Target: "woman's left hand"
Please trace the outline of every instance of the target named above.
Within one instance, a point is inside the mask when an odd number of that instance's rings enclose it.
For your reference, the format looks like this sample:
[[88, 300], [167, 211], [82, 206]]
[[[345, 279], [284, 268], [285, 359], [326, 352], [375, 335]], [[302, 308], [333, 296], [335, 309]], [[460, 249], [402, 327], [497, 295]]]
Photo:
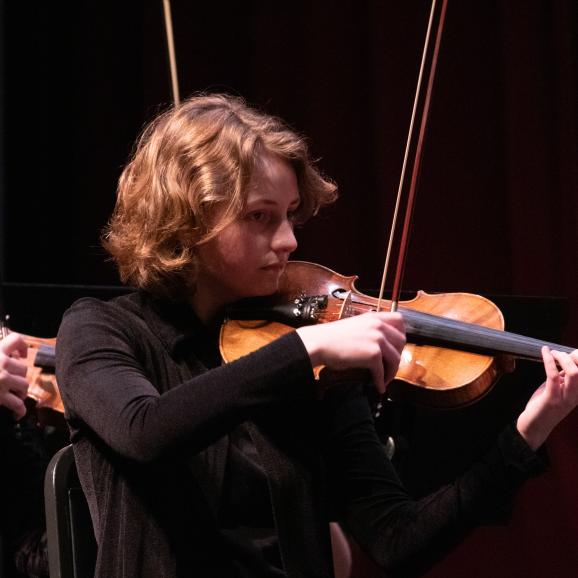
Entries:
[[517, 429], [531, 448], [535, 450], [543, 444], [552, 431], [578, 404], [578, 349], [569, 354], [543, 347], [542, 352], [547, 379], [533, 394], [517, 421]]

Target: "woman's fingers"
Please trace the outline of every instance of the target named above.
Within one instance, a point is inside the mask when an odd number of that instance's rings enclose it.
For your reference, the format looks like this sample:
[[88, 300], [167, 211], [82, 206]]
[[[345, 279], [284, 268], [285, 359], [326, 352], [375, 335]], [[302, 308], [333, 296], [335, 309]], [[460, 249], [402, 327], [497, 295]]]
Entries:
[[559, 381], [559, 370], [556, 364], [556, 361], [550, 350], [547, 346], [543, 346], [541, 351], [545, 370], [546, 374], [546, 381], [543, 385], [548, 389], [552, 389]]
[[568, 397], [568, 401], [575, 404], [578, 402], [578, 365], [575, 359], [575, 352], [569, 354], [555, 350], [552, 350], [551, 355], [560, 368], [558, 375], [558, 383]]
[[372, 379], [377, 389], [380, 394], [385, 394], [386, 384], [385, 368], [384, 370], [385, 365], [382, 357], [380, 356], [378, 360], [377, 358], [370, 368], [370, 371], [372, 375]]
[[551, 353], [552, 356], [559, 365], [564, 372], [566, 378], [569, 378], [573, 380], [578, 380], [578, 366], [572, 354], [565, 353], [556, 350], [552, 350]]
[[537, 389], [520, 415], [517, 421], [518, 430], [533, 450], [542, 445], [552, 431], [578, 404], [578, 369], [575, 352], [569, 354], [544, 347], [542, 353], [546, 375], [546, 381]]
[[365, 314], [326, 324], [300, 328], [296, 331], [301, 337], [314, 365], [324, 365], [335, 370], [358, 368], [368, 369], [378, 390], [384, 394], [386, 385], [394, 376], [397, 371], [401, 352], [405, 344], [405, 326], [402, 316], [398, 313], [379, 313], [371, 312]]
[[400, 361], [401, 353], [403, 347], [400, 343], [396, 344], [386, 340], [382, 345], [381, 356], [380, 360], [384, 370], [384, 381], [386, 385], [394, 378], [398, 370]]
[[382, 355], [385, 367], [385, 385], [391, 382], [394, 378], [398, 370], [402, 352], [406, 343], [405, 324], [400, 314], [390, 314], [391, 317], [386, 328], [387, 338], [385, 344], [386, 349]]

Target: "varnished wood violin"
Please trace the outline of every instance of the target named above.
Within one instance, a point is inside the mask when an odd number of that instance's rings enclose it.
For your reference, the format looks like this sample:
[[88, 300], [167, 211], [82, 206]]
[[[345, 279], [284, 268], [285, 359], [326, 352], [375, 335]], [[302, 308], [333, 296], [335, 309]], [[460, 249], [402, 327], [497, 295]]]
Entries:
[[[503, 373], [514, 369], [515, 359], [541, 361], [541, 348], [545, 346], [570, 353], [572, 348], [504, 331], [504, 318], [498, 306], [482, 296], [465, 293], [428, 294], [420, 291], [414, 299], [400, 303], [398, 310], [405, 320], [408, 342], [403, 351], [396, 379], [388, 388], [388, 395], [393, 399], [402, 399], [433, 407], [459, 407], [473, 402], [489, 391]], [[376, 309], [377, 299], [359, 292], [355, 286], [356, 276], [342, 276], [322, 266], [307, 262], [293, 261], [288, 264], [281, 281], [279, 292], [272, 298], [248, 299], [228, 309], [228, 317], [222, 327], [220, 338], [221, 356], [229, 362], [264, 346], [274, 339], [301, 325], [330, 322]], [[317, 378], [322, 380], [325, 369], [320, 366], [314, 370]], [[390, 310], [391, 302], [382, 302], [383, 310]]]
[[38, 409], [51, 409], [60, 413], [64, 413], [64, 408], [55, 375], [54, 376], [56, 338], [44, 338], [22, 335], [28, 347], [26, 360], [28, 368], [27, 375], [27, 379], [29, 383], [28, 396], [36, 401]]

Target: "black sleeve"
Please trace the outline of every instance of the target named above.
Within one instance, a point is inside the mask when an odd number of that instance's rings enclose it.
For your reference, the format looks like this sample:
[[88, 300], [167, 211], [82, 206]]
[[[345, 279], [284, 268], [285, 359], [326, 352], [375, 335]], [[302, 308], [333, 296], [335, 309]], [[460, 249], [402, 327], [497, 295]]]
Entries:
[[184, 443], [195, 449], [202, 449], [256, 412], [272, 404], [280, 404], [289, 399], [311, 399], [315, 394], [312, 370], [308, 355], [298, 335], [292, 332], [252, 354], [179, 383], [161, 387], [152, 383], [144, 367], [134, 327], [107, 303], [92, 300], [74, 307], [65, 314], [57, 338], [57, 376], [68, 418], [73, 430], [87, 427], [117, 453], [141, 462], [153, 460]]
[[420, 572], [452, 547], [466, 532], [492, 512], [502, 510], [505, 501], [509, 500], [517, 487], [528, 477], [544, 469], [544, 463], [529, 447], [512, 425], [503, 432], [490, 452], [452, 483], [421, 499], [415, 500], [406, 491], [386, 455], [375, 430], [367, 401], [357, 388], [352, 387], [334, 391], [326, 404], [329, 427], [328, 456], [330, 479], [335, 481], [334, 495], [343, 523], [359, 544], [378, 564], [392, 572], [401, 569], [405, 577]]

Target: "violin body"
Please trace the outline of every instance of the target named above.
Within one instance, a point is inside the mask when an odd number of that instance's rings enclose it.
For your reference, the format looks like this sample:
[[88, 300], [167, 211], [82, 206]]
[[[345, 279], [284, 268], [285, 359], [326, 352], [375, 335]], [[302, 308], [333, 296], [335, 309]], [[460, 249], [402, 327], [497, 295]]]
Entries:
[[22, 335], [28, 347], [26, 363], [27, 365], [28, 397], [35, 401], [37, 409], [50, 409], [63, 414], [64, 408], [54, 373], [54, 352], [56, 344], [56, 338], [44, 338]]
[[[469, 404], [485, 394], [505, 370], [511, 371], [514, 366], [513, 357], [501, 354], [489, 355], [420, 343], [412, 342], [409, 330], [408, 341], [402, 353], [396, 379], [388, 388], [388, 396], [394, 399], [402, 399], [433, 407], [454, 407]], [[308, 262], [292, 261], [287, 264], [275, 302], [298, 302], [301, 296], [327, 296], [326, 305], [316, 311], [314, 322], [329, 322], [376, 309], [377, 299], [360, 293], [355, 286], [356, 276], [343, 276], [325, 267]], [[410, 310], [501, 331], [505, 328], [503, 315], [496, 305], [481, 296], [463, 293], [450, 293], [430, 295], [420, 291], [414, 299], [400, 303], [399, 311], [405, 316]], [[254, 351], [293, 329], [291, 325], [258, 317], [252, 319], [229, 319], [222, 325], [220, 346], [223, 359], [228, 362]], [[317, 379], [323, 379], [326, 370], [321, 366], [314, 369]], [[388, 311], [392, 303], [382, 300], [382, 310]]]

